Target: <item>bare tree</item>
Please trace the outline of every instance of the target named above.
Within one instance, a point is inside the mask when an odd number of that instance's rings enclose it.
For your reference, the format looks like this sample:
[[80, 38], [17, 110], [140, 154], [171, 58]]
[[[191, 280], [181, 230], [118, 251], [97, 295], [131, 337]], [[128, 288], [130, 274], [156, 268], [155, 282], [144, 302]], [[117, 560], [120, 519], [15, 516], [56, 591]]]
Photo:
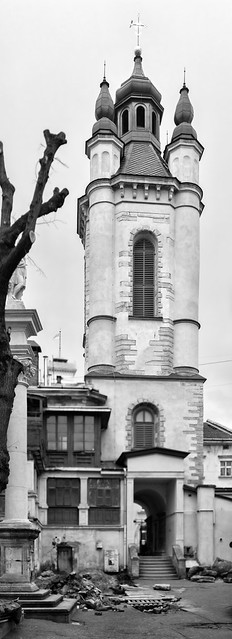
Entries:
[[43, 196], [49, 173], [55, 154], [61, 145], [66, 144], [65, 134], [61, 132], [57, 134], [51, 134], [49, 130], [45, 130], [44, 134], [46, 145], [43, 156], [40, 160], [40, 168], [34, 192], [29, 211], [22, 215], [11, 225], [11, 214], [13, 205], [14, 187], [10, 182], [6, 173], [2, 143], [0, 141], [0, 185], [2, 192], [2, 200], [0, 234], [0, 492], [5, 488], [8, 482], [9, 470], [9, 454], [7, 448], [7, 430], [13, 405], [18, 376], [23, 369], [22, 364], [12, 356], [5, 321], [5, 308], [10, 278], [20, 262], [30, 250], [35, 238], [35, 230], [37, 219], [57, 210], [62, 207], [69, 190], [64, 188], [61, 192], [57, 187], [48, 201], [43, 202]]

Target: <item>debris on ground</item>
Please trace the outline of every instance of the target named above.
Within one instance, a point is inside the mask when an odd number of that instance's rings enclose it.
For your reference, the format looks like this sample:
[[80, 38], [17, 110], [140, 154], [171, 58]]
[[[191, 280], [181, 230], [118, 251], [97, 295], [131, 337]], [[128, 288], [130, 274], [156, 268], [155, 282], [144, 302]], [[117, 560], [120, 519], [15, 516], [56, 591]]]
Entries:
[[232, 583], [232, 562], [227, 560], [222, 559], [217, 557], [212, 565], [208, 566], [204, 565], [197, 565], [190, 567], [187, 575], [189, 580], [199, 583], [206, 583], [204, 582], [213, 583], [218, 579], [222, 579], [227, 583]]
[[[142, 592], [125, 571], [112, 575], [107, 574], [100, 570], [94, 570], [87, 572], [75, 572], [59, 574], [52, 571], [44, 571], [36, 580], [37, 585], [41, 588], [49, 588], [53, 594], [61, 594], [65, 597], [77, 599], [77, 609], [86, 611], [92, 610], [99, 616], [104, 612], [110, 610], [116, 612], [124, 612], [125, 607], [131, 606], [143, 612], [152, 612], [155, 614], [165, 613], [172, 609], [176, 609], [178, 599], [171, 595], [152, 594], [151, 590], [144, 588]], [[171, 589], [170, 584], [155, 584], [154, 590], [167, 591]]]
[[0, 603], [0, 622], [7, 620], [9, 620], [14, 621], [17, 625], [20, 621], [22, 616], [22, 609], [20, 604], [16, 601], [2, 600], [1, 598]]
[[154, 590], [159, 590], [170, 591], [171, 589], [171, 588], [170, 584], [155, 584], [153, 587]]

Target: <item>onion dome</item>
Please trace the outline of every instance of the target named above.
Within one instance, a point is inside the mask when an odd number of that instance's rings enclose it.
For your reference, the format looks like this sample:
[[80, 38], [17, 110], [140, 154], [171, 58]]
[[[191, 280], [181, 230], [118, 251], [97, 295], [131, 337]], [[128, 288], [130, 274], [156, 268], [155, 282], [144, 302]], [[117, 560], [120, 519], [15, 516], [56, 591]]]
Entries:
[[97, 120], [93, 126], [92, 131], [92, 136], [100, 132], [117, 134], [117, 128], [114, 122], [114, 104], [109, 91], [109, 84], [106, 79], [104, 74], [103, 80], [100, 85], [100, 92], [96, 102], [95, 109], [95, 116]]
[[96, 120], [100, 120], [102, 118], [107, 118], [113, 121], [114, 119], [114, 106], [113, 101], [109, 92], [109, 84], [106, 80], [105, 75], [100, 85], [101, 90], [97, 99], [95, 109], [95, 114]]
[[180, 91], [180, 97], [175, 110], [174, 121], [176, 125], [173, 133], [172, 140], [173, 141], [180, 138], [188, 139], [191, 138], [197, 139], [197, 135], [195, 130], [191, 125], [194, 115], [194, 111], [188, 95], [189, 91], [184, 82], [183, 86]]
[[162, 115], [163, 109], [160, 104], [161, 100], [161, 95], [159, 92], [149, 79], [144, 74], [142, 66], [142, 62], [141, 49], [137, 48], [135, 51], [134, 64], [134, 68], [131, 76], [126, 81], [122, 83], [121, 87], [117, 90], [116, 94], [116, 98], [115, 107], [119, 106], [125, 102], [133, 96], [137, 97], [138, 96], [145, 99], [149, 98], [153, 100], [159, 108]]

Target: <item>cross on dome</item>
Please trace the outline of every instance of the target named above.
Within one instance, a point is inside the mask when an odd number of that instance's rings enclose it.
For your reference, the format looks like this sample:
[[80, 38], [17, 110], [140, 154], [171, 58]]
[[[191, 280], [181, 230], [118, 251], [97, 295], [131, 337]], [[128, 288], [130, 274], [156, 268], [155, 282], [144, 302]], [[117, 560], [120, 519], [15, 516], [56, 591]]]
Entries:
[[137, 22], [135, 22], [132, 20], [131, 19], [130, 27], [136, 27], [137, 29], [137, 47], [140, 47], [140, 31], [142, 27], [145, 27], [145, 25], [140, 22], [140, 14], [138, 14], [138, 17]]

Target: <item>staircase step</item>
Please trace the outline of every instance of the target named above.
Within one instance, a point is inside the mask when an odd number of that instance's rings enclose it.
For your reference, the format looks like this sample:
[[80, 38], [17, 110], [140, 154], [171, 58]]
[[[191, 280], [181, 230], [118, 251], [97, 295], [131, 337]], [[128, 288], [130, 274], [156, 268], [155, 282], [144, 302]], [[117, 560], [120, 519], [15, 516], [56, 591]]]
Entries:
[[77, 599], [71, 599], [65, 598], [56, 606], [52, 606], [47, 608], [43, 607], [33, 607], [27, 608], [25, 605], [24, 610], [25, 618], [37, 618], [53, 621], [59, 623], [69, 623], [76, 608], [77, 603]]
[[24, 610], [41, 607], [42, 608], [51, 608], [56, 606], [63, 601], [63, 596], [59, 594], [49, 594], [45, 599], [37, 600], [33, 598], [34, 599], [26, 599], [20, 598], [20, 603]]
[[23, 591], [16, 591], [12, 592], [12, 591], [5, 592], [0, 594], [0, 597], [6, 599], [19, 599], [19, 600], [21, 604], [21, 600], [25, 601], [26, 600], [35, 600], [35, 601], [44, 599], [52, 593], [49, 589], [40, 589], [36, 591], [21, 592]]
[[139, 563], [139, 574], [140, 578], [145, 579], [150, 579], [158, 581], [168, 581], [177, 578], [176, 572], [173, 566], [171, 558], [164, 554], [158, 556], [154, 555], [150, 556], [140, 556]]

